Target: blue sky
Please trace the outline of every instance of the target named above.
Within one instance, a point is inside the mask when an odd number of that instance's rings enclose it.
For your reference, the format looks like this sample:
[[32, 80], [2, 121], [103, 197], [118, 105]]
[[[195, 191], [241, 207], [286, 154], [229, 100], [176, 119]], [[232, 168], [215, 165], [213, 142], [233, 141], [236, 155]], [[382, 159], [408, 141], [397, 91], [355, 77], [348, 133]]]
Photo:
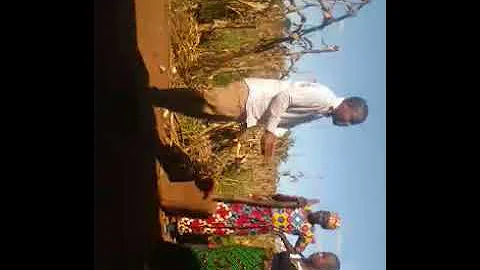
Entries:
[[[334, 53], [309, 55], [300, 60], [297, 73], [290, 79], [307, 80], [314, 79], [331, 88], [338, 96], [358, 95], [367, 99], [369, 106], [369, 117], [363, 125], [348, 127], [337, 127], [332, 125], [330, 119], [325, 119], [293, 128], [295, 146], [290, 150], [290, 159], [280, 167], [280, 171], [302, 172], [306, 176], [298, 182], [293, 183], [281, 178], [278, 192], [320, 199], [320, 204], [315, 208], [337, 211], [343, 217], [342, 228], [337, 231], [316, 230], [318, 244], [307, 249], [306, 254], [319, 249], [338, 253], [342, 263], [341, 270], [386, 270], [386, 178], [385, 173], [386, 156], [385, 133], [386, 123], [386, 62], [385, 1], [378, 0], [373, 2], [360, 11], [357, 17], [345, 20], [343, 24], [331, 25], [324, 31], [310, 35], [315, 44], [319, 44], [322, 36], [327, 43], [339, 45], [341, 50]], [[311, 9], [307, 16], [311, 18], [319, 18]]]

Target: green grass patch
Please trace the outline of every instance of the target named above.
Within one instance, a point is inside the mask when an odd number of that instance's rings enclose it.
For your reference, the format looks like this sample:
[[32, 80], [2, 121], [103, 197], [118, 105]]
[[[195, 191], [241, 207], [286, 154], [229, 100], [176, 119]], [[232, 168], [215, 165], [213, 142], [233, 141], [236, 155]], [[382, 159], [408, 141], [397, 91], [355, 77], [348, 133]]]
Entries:
[[242, 47], [249, 46], [255, 44], [259, 41], [258, 32], [256, 29], [250, 29], [225, 29], [216, 31], [203, 45], [210, 50], [217, 51], [221, 51], [226, 50], [234, 52], [238, 52]]
[[237, 72], [224, 72], [226, 73], [221, 73], [213, 77], [213, 85], [216, 86], [225, 86], [232, 82], [237, 81], [238, 81], [244, 77], [243, 75]]

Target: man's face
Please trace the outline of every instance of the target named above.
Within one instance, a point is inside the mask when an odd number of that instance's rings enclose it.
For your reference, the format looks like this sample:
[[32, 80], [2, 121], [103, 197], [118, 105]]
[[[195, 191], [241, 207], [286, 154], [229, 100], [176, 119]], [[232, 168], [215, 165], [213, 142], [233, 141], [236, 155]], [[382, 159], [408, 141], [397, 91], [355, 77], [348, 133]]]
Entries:
[[334, 111], [333, 115], [332, 116], [332, 120], [333, 124], [340, 126], [347, 126], [352, 125], [354, 120], [359, 118], [356, 111], [351, 108], [346, 102], [342, 102]]
[[312, 262], [314, 267], [317, 268], [322, 269], [320, 268], [325, 268], [330, 265], [334, 262], [330, 261], [333, 259], [331, 257], [327, 256], [322, 252], [319, 252], [312, 255]]

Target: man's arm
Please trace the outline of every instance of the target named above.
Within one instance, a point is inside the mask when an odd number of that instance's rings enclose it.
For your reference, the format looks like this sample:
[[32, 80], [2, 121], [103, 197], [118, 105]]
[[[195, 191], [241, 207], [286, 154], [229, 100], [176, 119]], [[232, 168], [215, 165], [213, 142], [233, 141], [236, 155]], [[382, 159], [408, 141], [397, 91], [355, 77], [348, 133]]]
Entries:
[[293, 257], [292, 254], [294, 254], [299, 257], [305, 259], [304, 254], [303, 256], [302, 252], [304, 249], [293, 247], [286, 237], [284, 233], [276, 231], [275, 234], [276, 235], [281, 239], [284, 244], [287, 251], [290, 255], [289, 257], [291, 258]]
[[300, 235], [295, 244], [295, 246], [294, 248], [296, 252], [301, 253], [302, 253], [309, 244], [313, 242], [313, 236], [307, 237], [309, 236], [301, 235]]
[[273, 134], [274, 134], [281, 119], [281, 115], [287, 110], [290, 105], [290, 95], [288, 91], [284, 90], [276, 95], [271, 101], [268, 108], [266, 114], [267, 112], [266, 127], [265, 125], [266, 130]]
[[272, 200], [273, 199], [277, 201], [299, 201], [299, 199], [301, 200], [306, 198], [304, 198], [299, 196], [295, 196], [280, 194], [276, 194], [272, 196]]
[[289, 253], [297, 253], [296, 249], [293, 247], [286, 237], [284, 233], [276, 231], [273, 233], [278, 236], [282, 241], [284, 243], [285, 247]]
[[276, 194], [272, 196], [272, 200], [273, 199], [277, 201], [290, 202], [298, 202], [298, 206], [301, 207], [303, 207], [307, 205], [312, 205], [320, 202], [316, 199], [307, 199], [301, 196], [293, 196], [281, 194]]
[[299, 196], [293, 196], [281, 194], [276, 194], [271, 197], [276, 201], [285, 202], [295, 202], [297, 203], [297, 207], [304, 207], [307, 205], [308, 201], [306, 198]]
[[276, 140], [275, 131], [281, 119], [281, 115], [288, 109], [290, 101], [290, 96], [287, 90], [281, 92], [274, 97], [270, 103], [266, 113], [267, 114], [266, 125], [266, 130], [262, 138], [262, 151], [265, 157], [265, 162], [270, 162], [273, 157], [273, 152]]

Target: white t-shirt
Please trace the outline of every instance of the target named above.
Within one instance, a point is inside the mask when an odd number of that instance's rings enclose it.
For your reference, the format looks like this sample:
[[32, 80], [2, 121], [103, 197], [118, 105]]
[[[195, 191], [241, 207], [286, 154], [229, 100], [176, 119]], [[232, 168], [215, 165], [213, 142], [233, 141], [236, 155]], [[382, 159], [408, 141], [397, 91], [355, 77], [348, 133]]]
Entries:
[[287, 130], [297, 125], [315, 120], [326, 116], [331, 107], [336, 108], [345, 99], [337, 97], [328, 87], [318, 83], [306, 82], [283, 81], [272, 79], [250, 78], [245, 78], [245, 82], [249, 88], [249, 94], [246, 105], [246, 121], [247, 127], [255, 126], [260, 123], [265, 124], [266, 129], [278, 136], [282, 134]]

